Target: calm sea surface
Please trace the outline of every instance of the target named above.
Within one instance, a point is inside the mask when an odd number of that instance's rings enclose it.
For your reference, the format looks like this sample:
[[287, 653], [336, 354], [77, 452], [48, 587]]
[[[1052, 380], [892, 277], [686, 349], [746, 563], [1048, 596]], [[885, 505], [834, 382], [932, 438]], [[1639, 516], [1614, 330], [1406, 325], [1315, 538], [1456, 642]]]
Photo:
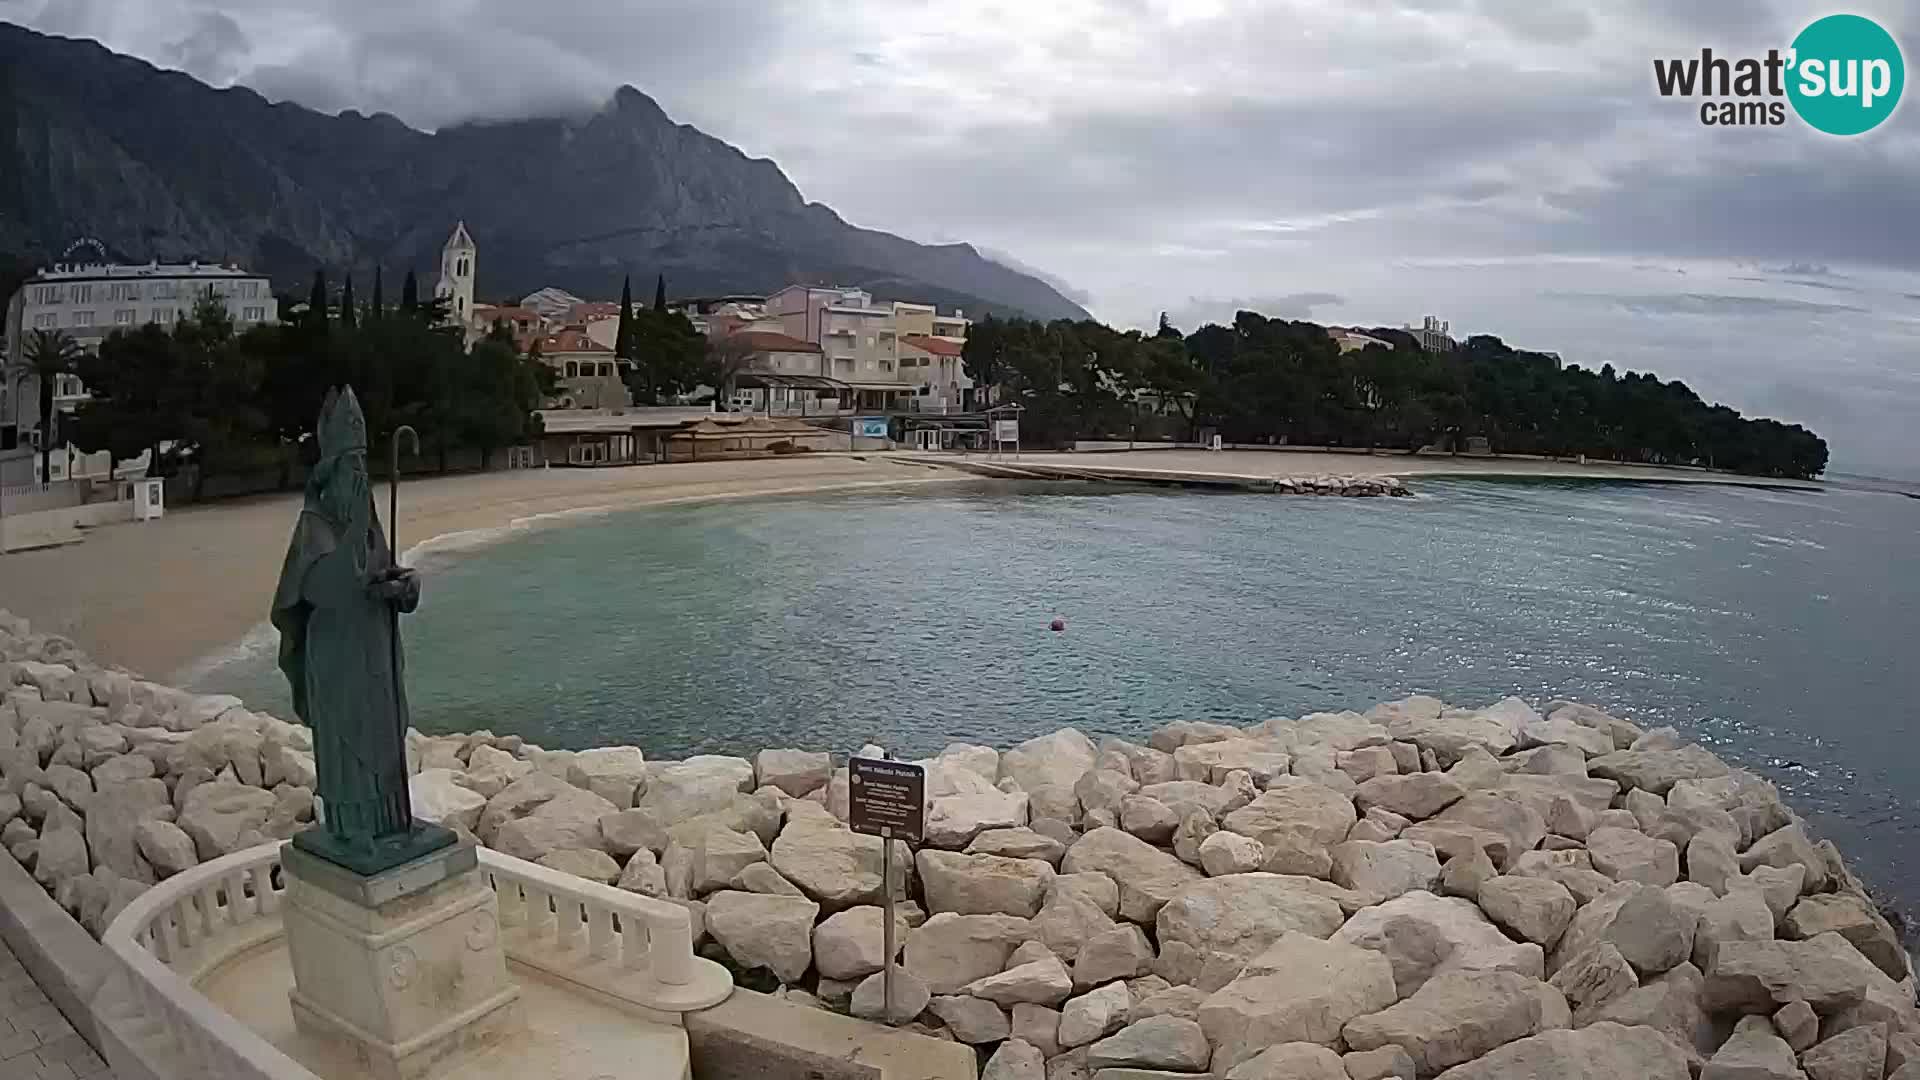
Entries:
[[[913, 755], [959, 740], [1005, 745], [1065, 725], [1135, 737], [1176, 718], [1247, 722], [1428, 692], [1463, 705], [1515, 695], [1589, 700], [1647, 726], [1668, 724], [1772, 778], [1874, 881], [1920, 909], [1920, 864], [1907, 858], [1920, 791], [1913, 741], [1920, 660], [1920, 501], [1858, 490], [1810, 494], [1708, 487], [1416, 479], [1417, 500], [1361, 500], [1159, 492], [975, 489], [731, 503], [634, 511], [425, 560], [426, 600], [406, 625], [411, 699], [420, 729], [514, 731], [551, 748], [634, 742], [656, 759], [784, 746], [848, 750], [871, 738]], [[217, 668], [200, 683], [285, 715], [288, 696], [266, 653]]]

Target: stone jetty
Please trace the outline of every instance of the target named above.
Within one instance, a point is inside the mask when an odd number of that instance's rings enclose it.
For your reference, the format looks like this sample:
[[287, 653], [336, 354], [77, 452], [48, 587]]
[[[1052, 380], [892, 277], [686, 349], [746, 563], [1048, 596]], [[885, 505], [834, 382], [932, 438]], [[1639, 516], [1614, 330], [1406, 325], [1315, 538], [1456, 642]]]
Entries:
[[[1370, 708], [1232, 725], [1182, 720], [1135, 741], [1065, 728], [1006, 749], [956, 743], [928, 760], [927, 845], [899, 853], [901, 973], [884, 1001], [881, 842], [847, 829], [848, 776], [841, 758], [798, 748], [652, 762], [636, 746], [554, 751], [491, 732], [408, 738], [416, 811], [515, 857], [688, 906], [704, 950], [747, 984], [809, 1005], [897, 1023], [976, 1047], [988, 1080], [1413, 1080], [1920, 1079], [1920, 1023], [1906, 948], [1832, 844], [1815, 840], [1770, 784], [1663, 729], [1648, 730], [1583, 703], [1507, 700], [1467, 709], [1419, 695]], [[0, 616], [0, 842], [95, 935], [151, 883], [234, 850], [292, 835], [313, 819], [311, 733], [227, 697], [190, 694], [92, 663], [69, 642]]]

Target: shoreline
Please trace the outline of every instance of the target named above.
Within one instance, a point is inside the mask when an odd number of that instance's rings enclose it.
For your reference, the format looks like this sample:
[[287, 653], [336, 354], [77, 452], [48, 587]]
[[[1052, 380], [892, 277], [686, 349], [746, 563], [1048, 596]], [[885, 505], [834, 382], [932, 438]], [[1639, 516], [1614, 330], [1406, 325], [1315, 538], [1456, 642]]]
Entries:
[[[269, 594], [302, 496], [289, 493], [186, 507], [156, 522], [93, 528], [84, 543], [0, 556], [0, 597], [33, 624], [72, 638], [88, 652], [154, 678], [190, 685], [215, 667], [262, 645], [265, 620], [254, 601]], [[409, 561], [628, 509], [733, 499], [881, 489], [944, 483], [994, 483], [962, 467], [987, 460], [978, 453], [962, 458], [894, 451], [584, 470], [546, 469], [420, 478], [402, 484], [401, 541]], [[1823, 485], [1726, 474], [1513, 459], [1463, 459], [1277, 449], [1211, 452], [1175, 450], [1024, 454], [1010, 463], [1110, 473], [1117, 482], [1151, 482], [1160, 474], [1243, 478], [1270, 489], [1275, 478], [1325, 477], [1330, 473], [1366, 479], [1590, 480], [1600, 482], [1712, 484], [1819, 492]]]
[[[1233, 724], [1178, 720], [1136, 741], [1068, 726], [1005, 748], [957, 742], [913, 763], [924, 770], [922, 823], [897, 886], [881, 875], [883, 840], [852, 831], [859, 791], [842, 752], [765, 746], [750, 755], [661, 760], [632, 745], [549, 751], [513, 735], [406, 733], [407, 785], [413, 812], [503, 856], [685, 907], [699, 954], [724, 966], [735, 982], [804, 1007], [895, 1023], [977, 1049], [987, 1078], [1022, 1074], [1261, 1075], [1264, 1064], [1312, 1058], [1326, 1075], [1505, 1077], [1517, 1063], [1593, 1056], [1600, 1074], [1678, 1080], [1766, 1055], [1794, 1065], [1769, 1075], [1880, 1076], [1884, 1061], [1920, 1061], [1920, 1022], [1907, 943], [1834, 844], [1813, 834], [1771, 783], [1662, 728], [1562, 699], [1458, 707], [1421, 694], [1367, 708]], [[8, 850], [75, 924], [96, 939], [154, 883], [313, 828], [317, 777], [313, 732], [220, 695], [196, 695], [95, 667], [83, 653], [0, 610], [0, 727], [19, 745], [0, 754], [0, 806]], [[881, 895], [901, 897], [901, 957], [889, 976]], [[1823, 1065], [1864, 1059], [1866, 1071], [1830, 1072]]]

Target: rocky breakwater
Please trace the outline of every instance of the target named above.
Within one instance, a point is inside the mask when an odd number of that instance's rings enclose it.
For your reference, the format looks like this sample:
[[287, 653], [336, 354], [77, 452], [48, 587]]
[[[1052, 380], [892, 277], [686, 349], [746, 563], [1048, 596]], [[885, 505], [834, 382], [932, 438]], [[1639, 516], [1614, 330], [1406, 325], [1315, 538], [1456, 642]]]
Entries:
[[1273, 491], [1285, 494], [1328, 495], [1351, 497], [1410, 497], [1413, 493], [1401, 479], [1392, 476], [1376, 475], [1359, 476], [1321, 475], [1298, 477], [1278, 477], [1273, 480]]
[[[731, 966], [740, 982], [810, 1005], [896, 1021], [975, 1046], [991, 1080], [1307, 1080], [1600, 1078], [1880, 1080], [1920, 1078], [1920, 1024], [1906, 949], [1831, 844], [1815, 841], [1768, 783], [1678, 739], [1577, 703], [1505, 701], [1466, 710], [1419, 696], [1370, 708], [1249, 724], [1172, 723], [1141, 743], [1064, 729], [1005, 750], [957, 743], [928, 760], [928, 845], [899, 855], [901, 969], [892, 1001], [883, 1000], [882, 843], [847, 829], [847, 770], [829, 754], [787, 749], [655, 763], [633, 746], [559, 752], [489, 733], [410, 738], [416, 810], [516, 857], [688, 906], [705, 953]], [[314, 813], [309, 733], [226, 698], [190, 695], [91, 664], [65, 641], [0, 618], [0, 838], [66, 908], [97, 934], [147, 884], [229, 851], [299, 830]]]

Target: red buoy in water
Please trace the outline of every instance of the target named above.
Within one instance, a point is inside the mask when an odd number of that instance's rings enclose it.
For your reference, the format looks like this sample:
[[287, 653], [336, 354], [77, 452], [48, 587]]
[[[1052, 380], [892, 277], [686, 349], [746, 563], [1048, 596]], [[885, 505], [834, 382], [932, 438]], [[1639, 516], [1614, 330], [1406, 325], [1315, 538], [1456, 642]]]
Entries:
[[1066, 621], [1062, 618], [1056, 617], [1049, 623], [1049, 629], [1054, 632], [1064, 632], [1066, 628]]

